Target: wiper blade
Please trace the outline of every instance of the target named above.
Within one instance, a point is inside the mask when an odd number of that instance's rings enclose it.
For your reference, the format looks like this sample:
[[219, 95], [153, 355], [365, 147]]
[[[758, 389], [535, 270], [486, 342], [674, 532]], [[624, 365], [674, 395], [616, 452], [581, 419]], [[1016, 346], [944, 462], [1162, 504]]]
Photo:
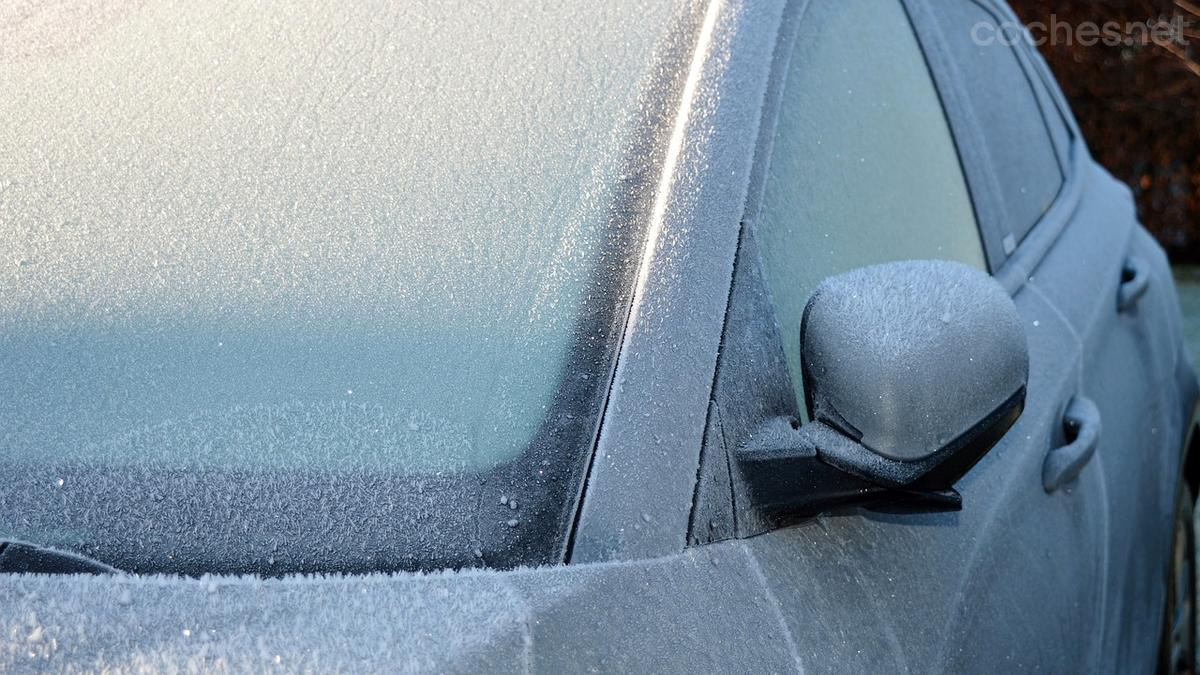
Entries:
[[98, 561], [76, 553], [63, 551], [39, 545], [16, 541], [0, 540], [0, 573], [80, 574], [106, 574], [119, 573], [120, 570]]

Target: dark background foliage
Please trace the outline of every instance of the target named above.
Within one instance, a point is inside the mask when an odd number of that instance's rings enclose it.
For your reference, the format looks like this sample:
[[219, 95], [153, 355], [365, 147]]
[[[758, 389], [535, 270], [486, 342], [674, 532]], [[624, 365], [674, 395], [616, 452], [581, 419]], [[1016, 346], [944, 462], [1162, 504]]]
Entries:
[[[1009, 0], [1024, 22], [1065, 22], [1069, 24], [1118, 22], [1125, 37], [1119, 45], [1099, 43], [1087, 47], [1060, 31], [1055, 39], [1043, 30], [1041, 49], [1071, 102], [1094, 157], [1134, 189], [1142, 219], [1177, 262], [1200, 263], [1200, 0]], [[1156, 39], [1149, 31], [1127, 30], [1130, 24], [1174, 20], [1186, 27], [1178, 39]]]

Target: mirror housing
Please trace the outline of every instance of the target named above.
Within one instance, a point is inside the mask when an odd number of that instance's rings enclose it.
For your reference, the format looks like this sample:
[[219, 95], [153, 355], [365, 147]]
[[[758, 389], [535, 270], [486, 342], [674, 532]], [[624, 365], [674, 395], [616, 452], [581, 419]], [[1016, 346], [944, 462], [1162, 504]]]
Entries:
[[959, 509], [962, 501], [952, 485], [1006, 434], [1023, 410], [1029, 359], [1024, 330], [1012, 299], [994, 279], [978, 269], [945, 261], [904, 261], [862, 268], [826, 280], [809, 299], [799, 336], [809, 423], [795, 431], [789, 420], [770, 420], [748, 445], [738, 450], [738, 464], [750, 489], [754, 508], [768, 516], [784, 512], [816, 512], [837, 504], [889, 502], [923, 510]]

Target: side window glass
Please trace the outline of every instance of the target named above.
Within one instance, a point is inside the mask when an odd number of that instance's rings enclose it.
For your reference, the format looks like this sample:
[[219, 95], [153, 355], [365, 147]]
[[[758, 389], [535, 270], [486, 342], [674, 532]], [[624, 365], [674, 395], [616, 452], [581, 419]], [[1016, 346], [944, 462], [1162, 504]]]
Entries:
[[1044, 120], [1049, 130], [1051, 139], [1057, 153], [1064, 178], [1070, 174], [1070, 154], [1075, 135], [1068, 120], [1070, 113], [1069, 109], [1060, 108], [1058, 101], [1065, 101], [1066, 97], [1051, 71], [1049, 66], [1033, 44], [1026, 44], [1016, 47], [1031, 63], [1029, 69], [1034, 89], [1038, 92], [1044, 114]]
[[1045, 119], [1028, 74], [1022, 65], [1013, 46], [1020, 36], [1012, 32], [1011, 26], [972, 0], [935, 0], [933, 4], [952, 59], [961, 74], [962, 82], [982, 131], [991, 161], [999, 182], [1006, 218], [1001, 234], [1006, 254], [1010, 253], [1052, 205], [1063, 184], [1063, 175]]
[[865, 265], [904, 259], [948, 259], [986, 268], [978, 227], [953, 138], [929, 70], [901, 0], [813, 0], [803, 15], [785, 82], [757, 226], [765, 280], [772, 297], [800, 410], [804, 410], [799, 348], [799, 332], [803, 311], [811, 292], [824, 278]]

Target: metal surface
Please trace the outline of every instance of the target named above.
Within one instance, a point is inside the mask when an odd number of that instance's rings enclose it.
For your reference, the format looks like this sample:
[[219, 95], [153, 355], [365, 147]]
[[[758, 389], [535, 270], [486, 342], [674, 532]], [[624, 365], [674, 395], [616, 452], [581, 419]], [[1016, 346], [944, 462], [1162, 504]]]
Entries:
[[714, 0], [709, 6], [673, 136], [648, 245], [580, 515], [569, 562], [575, 563], [659, 556], [679, 552], [685, 545], [713, 375], [737, 242], [737, 224], [745, 199], [761, 107], [783, 2], [725, 2]]
[[[1138, 224], [1127, 190], [1091, 161], [1081, 140], [1072, 146], [1066, 191], [995, 274], [1013, 296], [1029, 344], [1030, 368], [1025, 412], [1010, 432], [958, 484], [965, 508], [956, 514], [899, 515], [850, 510], [782, 528], [746, 516], [742, 484], [719, 464], [757, 417], [788, 414], [790, 392], [769, 314], [770, 301], [751, 264], [757, 246], [748, 227], [734, 268], [738, 229], [763, 157], [762, 109], [771, 107], [772, 53], [781, 20], [801, 17], [802, 2], [782, 16], [780, 3], [712, 3], [709, 37], [704, 38], [653, 229], [576, 532], [571, 565], [552, 568], [333, 578], [0, 577], [0, 633], [11, 648], [0, 651], [0, 670], [405, 670], [528, 672], [653, 670], [659, 672], [1148, 672], [1161, 632], [1175, 499], [1185, 437], [1196, 401], [1196, 379], [1184, 348], [1178, 305], [1165, 256]], [[1073, 396], [1091, 398], [1105, 423], [1092, 459], [1050, 495], [1042, 487], [1046, 453], [1067, 443], [1061, 420]], [[1119, 313], [1115, 305], [1124, 259], [1137, 255], [1151, 281], [1131, 311]], [[939, 3], [959, 0], [910, 0], [919, 34]], [[997, 200], [984, 180], [971, 185], [979, 204]], [[746, 537], [684, 549], [691, 517], [693, 541]], [[986, 155], [963, 153], [964, 162], [987, 162]], [[934, 68], [944, 86], [954, 70]]]

